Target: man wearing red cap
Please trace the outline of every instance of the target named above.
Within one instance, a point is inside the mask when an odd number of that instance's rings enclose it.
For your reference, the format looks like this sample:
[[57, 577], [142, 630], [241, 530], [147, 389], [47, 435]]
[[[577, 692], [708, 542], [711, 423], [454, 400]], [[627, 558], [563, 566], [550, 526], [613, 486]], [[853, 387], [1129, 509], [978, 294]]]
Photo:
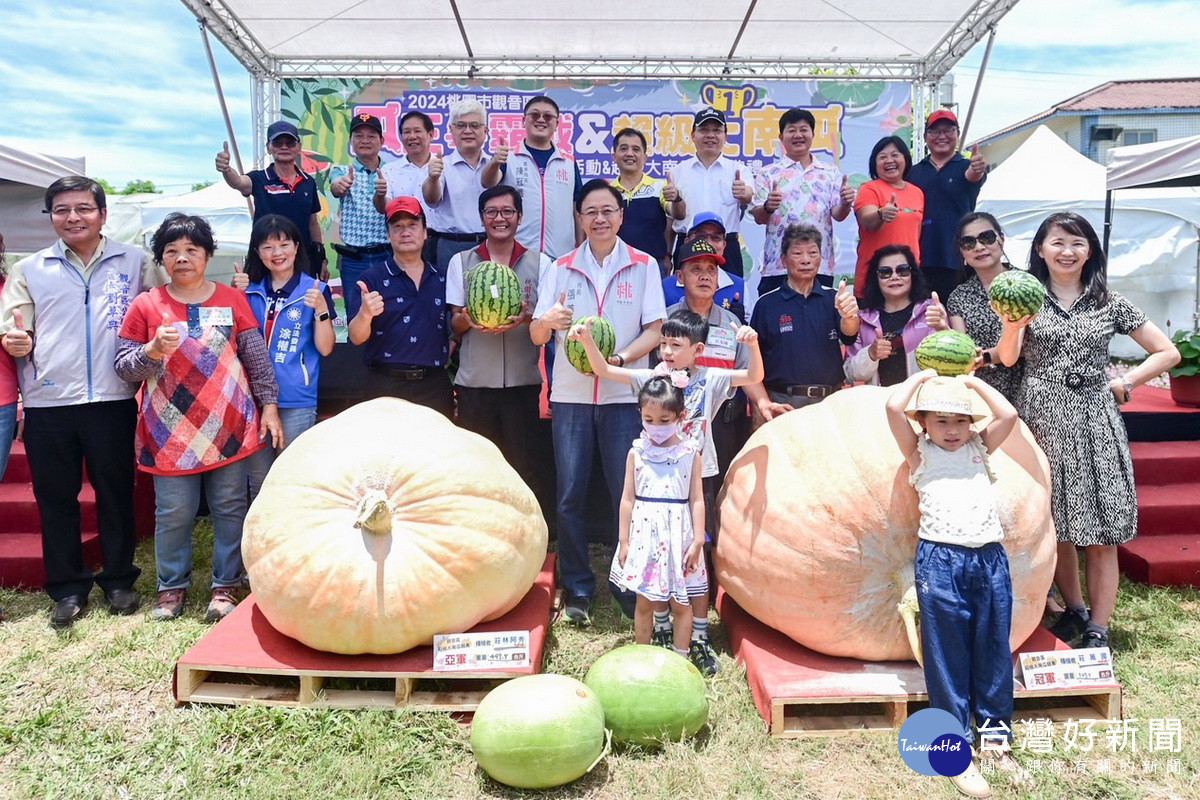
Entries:
[[422, 258], [422, 249], [428, 236], [423, 208], [414, 197], [397, 197], [387, 204], [385, 213], [391, 252], [381, 264], [367, 268], [357, 282], [362, 297], [360, 310], [349, 322], [349, 340], [356, 345], [364, 345], [364, 361], [369, 368], [363, 394], [366, 399], [391, 396], [428, 406], [451, 418], [453, 411], [452, 387], [446, 371], [449, 354], [449, 325], [445, 300], [446, 280], [445, 272]]
[[979, 193], [986, 176], [987, 163], [977, 150], [969, 161], [958, 152], [959, 128], [957, 119], [951, 111], [943, 109], [931, 113], [925, 123], [925, 141], [930, 155], [911, 168], [907, 179], [923, 191], [925, 199], [924, 217], [920, 238], [921, 267], [931, 288], [944, 300], [957, 285], [957, 272], [963, 261], [954, 238], [958, 222], [965, 214], [974, 211]]

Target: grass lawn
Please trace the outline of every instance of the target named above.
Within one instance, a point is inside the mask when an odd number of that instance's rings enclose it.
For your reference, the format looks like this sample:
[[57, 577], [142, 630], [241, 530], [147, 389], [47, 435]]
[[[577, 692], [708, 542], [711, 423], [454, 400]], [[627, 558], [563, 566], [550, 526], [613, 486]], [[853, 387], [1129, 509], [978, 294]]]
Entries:
[[[946, 779], [918, 777], [901, 763], [893, 734], [858, 734], [826, 739], [772, 740], [753, 705], [743, 671], [729, 655], [720, 622], [712, 623], [714, 643], [722, 654], [722, 672], [710, 682], [710, 725], [695, 739], [657, 751], [616, 751], [576, 784], [543, 792], [518, 792], [493, 783], [474, 765], [466, 726], [438, 713], [303, 710], [215, 706], [176, 707], [170, 695], [174, 661], [208, 629], [202, 620], [208, 592], [196, 591], [189, 601], [187, 618], [171, 623], [152, 623], [145, 611], [129, 618], [108, 616], [97, 589], [90, 614], [66, 633], [49, 629], [45, 595], [0, 591], [7, 621], [0, 626], [0, 798], [244, 798], [248, 800], [523, 797], [664, 800], [680, 798], [958, 798]], [[1035, 790], [1017, 794], [998, 775], [993, 781], [996, 797], [1070, 798], [1200, 798], [1200, 592], [1152, 589], [1123, 581], [1113, 635], [1118, 676], [1126, 689], [1124, 713], [1136, 730], [1136, 752], [1111, 753], [1100, 735], [1091, 754], [1065, 753], [1061, 725], [1054, 729], [1052, 753], [1020, 752], [1022, 728], [1018, 727], [1018, 758], [1035, 773]], [[597, 605], [592, 628], [580, 631], [555, 623], [548, 642], [546, 670], [581, 677], [592, 661], [613, 647], [632, 641], [632, 629], [605, 600]], [[1148, 752], [1150, 719], [1182, 719], [1182, 753]], [[138, 587], [145, 598], [153, 594], [153, 545], [143, 542], [137, 560], [146, 570]], [[210, 528], [203, 520], [197, 525], [197, 576], [207, 576]], [[1075, 772], [1079, 758], [1088, 758], [1084, 771]], [[597, 553], [597, 572], [607, 570]]]

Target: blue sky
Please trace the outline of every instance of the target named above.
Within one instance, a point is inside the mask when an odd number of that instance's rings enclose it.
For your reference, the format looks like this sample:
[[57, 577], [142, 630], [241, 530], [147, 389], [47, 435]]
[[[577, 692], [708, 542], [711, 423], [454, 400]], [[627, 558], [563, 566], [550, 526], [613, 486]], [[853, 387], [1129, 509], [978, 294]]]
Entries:
[[[87, 156], [88, 172], [120, 187], [133, 178], [149, 179], [170, 192], [186, 191], [192, 183], [214, 179], [212, 159], [226, 135], [195, 20], [179, 0], [61, 0], [52, 4], [30, 0], [0, 0], [0, 85], [4, 86], [0, 142], [55, 155]], [[971, 130], [972, 138], [990, 133], [1105, 81], [1123, 78], [1200, 76], [1200, 60], [1194, 47], [1200, 26], [1200, 3], [1190, 0], [1022, 0], [1001, 23]], [[214, 38], [214, 50], [236, 131], [245, 155], [250, 145], [250, 78]], [[955, 69], [957, 101], [964, 116], [984, 51], [981, 43]]]

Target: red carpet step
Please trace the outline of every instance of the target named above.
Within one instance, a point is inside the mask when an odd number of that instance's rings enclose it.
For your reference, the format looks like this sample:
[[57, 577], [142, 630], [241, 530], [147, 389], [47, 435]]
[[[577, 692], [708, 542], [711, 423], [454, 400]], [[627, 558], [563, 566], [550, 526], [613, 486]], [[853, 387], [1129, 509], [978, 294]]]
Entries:
[[1188, 586], [1200, 588], [1200, 534], [1192, 533], [1146, 537], [1139, 537], [1118, 548], [1120, 569], [1129, 578], [1148, 585], [1157, 586]]
[[1138, 494], [1139, 536], [1118, 549], [1121, 571], [1134, 580], [1155, 586], [1200, 586], [1200, 441], [1135, 442], [1130, 443]]

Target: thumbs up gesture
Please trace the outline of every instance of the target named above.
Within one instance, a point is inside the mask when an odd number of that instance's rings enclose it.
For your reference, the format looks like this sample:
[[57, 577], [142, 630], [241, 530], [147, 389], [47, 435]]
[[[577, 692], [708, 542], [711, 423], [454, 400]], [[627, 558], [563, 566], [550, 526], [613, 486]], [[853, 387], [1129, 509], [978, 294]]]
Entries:
[[234, 269], [234, 273], [231, 278], [230, 284], [233, 288], [244, 291], [249, 287], [249, 276], [244, 272], [244, 268], [241, 262], [235, 261], [233, 265]]
[[948, 315], [936, 292], [932, 292], [931, 301], [925, 312], [925, 321], [927, 326], [935, 330], [944, 330], [948, 328]]
[[677, 202], [680, 198], [679, 190], [673, 181], [673, 178], [669, 173], [663, 191], [663, 199], [670, 203]]
[[770, 187], [770, 191], [767, 196], [766, 200], [764, 204], [764, 208], [769, 214], [773, 214], [781, 207], [783, 200], [783, 194], [779, 189], [777, 180], [773, 180]]
[[31, 334], [26, 330], [22, 312], [14, 308], [13, 315], [13, 327], [0, 339], [0, 345], [11, 357], [18, 358], [26, 356], [33, 350], [33, 342]]
[[500, 143], [496, 148], [493, 154], [493, 159], [497, 164], [502, 165], [506, 164], [508, 158], [510, 153], [510, 147], [506, 144]]
[[899, 212], [899, 208], [897, 199], [897, 195], [893, 193], [888, 203], [879, 209], [881, 220], [885, 223], [889, 223], [897, 217]]
[[444, 161], [440, 155], [434, 153], [431, 157], [428, 163], [427, 173], [430, 178], [439, 179], [444, 169]]
[[542, 318], [543, 323], [554, 330], [563, 331], [567, 331], [572, 323], [573, 317], [573, 311], [566, 304], [566, 292], [562, 291], [558, 300]]
[[857, 301], [853, 293], [847, 285], [846, 279], [842, 279], [839, 284], [835, 298], [835, 307], [839, 314], [844, 319], [849, 319], [857, 317], [859, 312]]
[[881, 361], [886, 359], [892, 354], [893, 350], [890, 338], [879, 334], [868, 348], [868, 356], [875, 361]]
[[180, 346], [180, 335], [178, 330], [172, 323], [168, 314], [163, 311], [160, 325], [156, 328], [154, 336], [146, 348], [146, 355], [155, 360], [162, 360], [170, 357]]
[[388, 185], [382, 171], [376, 171], [375, 181], [374, 196], [381, 198], [386, 198], [388, 189]]
[[228, 141], [224, 142], [222, 151], [217, 154], [215, 160], [216, 171], [223, 174], [229, 170], [231, 161], [231, 156]]
[[735, 334], [735, 342], [748, 345], [756, 345], [758, 341], [758, 335], [756, 330], [749, 325], [739, 325], [735, 322], [731, 322], [730, 325]]
[[977, 147], [971, 156], [970, 161], [969, 171], [978, 176], [982, 176], [987, 171], [987, 163], [980, 149]]
[[361, 294], [361, 299], [360, 314], [364, 314], [369, 319], [374, 318], [382, 313], [384, 309], [384, 300], [379, 292], [369, 290], [365, 283], [360, 280], [357, 284]]
[[849, 185], [848, 178], [849, 177], [843, 176], [840, 191], [840, 200], [843, 205], [850, 205], [853, 203], [855, 196], [855, 190]]
[[734, 179], [732, 183], [732, 194], [735, 199], [743, 205], [748, 205], [752, 199], [752, 192], [750, 186], [744, 182], [741, 177], [741, 171], [739, 168], [735, 173]]

